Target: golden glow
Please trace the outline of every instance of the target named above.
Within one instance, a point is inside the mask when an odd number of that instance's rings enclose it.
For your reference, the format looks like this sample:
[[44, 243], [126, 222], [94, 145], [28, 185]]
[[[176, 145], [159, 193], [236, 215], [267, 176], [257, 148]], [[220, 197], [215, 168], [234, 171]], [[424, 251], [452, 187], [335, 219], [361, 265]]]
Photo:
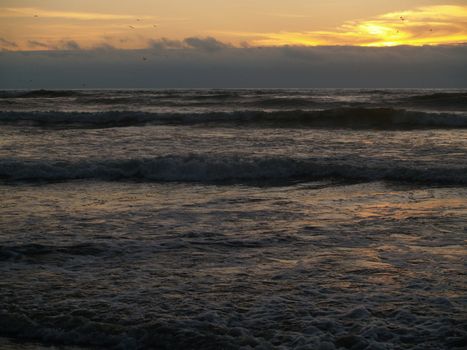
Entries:
[[253, 43], [259, 45], [269, 45], [273, 46], [288, 45], [349, 45], [381, 47], [385, 46], [408, 45], [420, 46], [425, 45], [456, 44], [467, 42], [467, 6], [431, 6], [409, 11], [388, 13], [369, 20], [350, 21], [333, 31], [315, 31], [299, 33], [292, 33], [288, 32], [265, 34], [263, 38], [254, 39]]
[[467, 42], [467, 6], [431, 6], [409, 11], [388, 13], [369, 20], [350, 21], [333, 31], [316, 31], [300, 33], [292, 33], [288, 32], [265, 34], [263, 38], [254, 39], [252, 44], [277, 46], [284, 45], [348, 45], [367, 46], [426, 45], [457, 44]]
[[[51, 18], [62, 19], [85, 20], [124, 20], [135, 19], [135, 16], [123, 15], [108, 14], [100, 13], [78, 12], [52, 11], [43, 10], [35, 8], [3, 8], [0, 13], [0, 17], [27, 18]], [[145, 19], [153, 17], [144, 16]]]
[[[0, 50], [44, 50], [63, 49], [63, 42], [75, 41], [82, 48], [91, 48], [101, 45], [110, 45], [117, 48], [127, 49], [146, 48], [151, 40], [166, 38], [181, 40], [189, 36], [214, 37], [218, 40], [231, 43], [235, 46], [268, 46], [299, 45], [304, 46], [335, 45], [369, 46], [378, 47], [404, 45], [447, 45], [467, 42], [467, 5], [447, 5], [427, 6], [396, 12], [389, 12], [356, 20], [349, 20], [336, 27], [328, 27], [319, 19], [319, 15], [312, 12], [298, 13], [274, 12], [257, 13], [258, 23], [245, 25], [234, 18], [214, 16], [208, 12], [199, 14], [199, 18], [176, 17], [177, 14], [187, 14], [175, 10], [163, 16], [155, 16], [156, 10], [130, 14], [120, 8], [120, 13], [115, 13], [75, 11], [84, 8], [76, 5], [71, 12], [62, 10], [68, 5], [63, 5], [61, 9], [54, 10], [29, 7], [11, 7], [0, 8]], [[187, 11], [197, 12], [196, 6], [185, 5]], [[245, 12], [243, 15], [248, 17], [253, 13]], [[167, 9], [177, 5], [167, 4]], [[245, 9], [238, 4], [238, 11]], [[242, 31], [234, 30], [241, 25]], [[233, 12], [235, 4], [230, 4]], [[212, 22], [207, 21], [207, 15]]]

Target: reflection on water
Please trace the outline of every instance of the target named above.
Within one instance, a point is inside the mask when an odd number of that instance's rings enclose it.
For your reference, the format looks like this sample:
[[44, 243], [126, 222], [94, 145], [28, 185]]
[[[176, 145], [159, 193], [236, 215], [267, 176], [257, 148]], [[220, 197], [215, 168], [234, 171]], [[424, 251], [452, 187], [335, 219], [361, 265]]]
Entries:
[[3, 91], [0, 98], [0, 336], [29, 342], [17, 345], [0, 337], [0, 347], [27, 350], [41, 346], [80, 346], [86, 349], [200, 349], [253, 350], [414, 349], [459, 349], [465, 347], [467, 174], [467, 110], [465, 90], [225, 90]]
[[0, 298], [4, 310], [0, 312], [0, 321], [7, 334], [18, 336], [12, 321], [34, 338], [57, 342], [101, 346], [105, 348], [125, 344], [130, 348], [158, 343], [186, 348], [189, 341], [204, 344], [227, 344], [226, 348], [256, 345], [271, 348], [282, 344], [292, 348], [299, 344], [313, 346], [352, 335], [354, 343], [391, 348], [398, 344], [425, 344], [425, 332], [430, 332], [434, 348], [457, 334], [458, 325], [465, 316], [465, 219], [467, 211], [466, 188], [422, 188], [400, 189], [379, 183], [335, 186], [331, 183], [304, 184], [288, 187], [213, 186], [176, 184], [76, 182], [39, 185], [0, 186], [1, 203], [0, 238], [1, 279]]

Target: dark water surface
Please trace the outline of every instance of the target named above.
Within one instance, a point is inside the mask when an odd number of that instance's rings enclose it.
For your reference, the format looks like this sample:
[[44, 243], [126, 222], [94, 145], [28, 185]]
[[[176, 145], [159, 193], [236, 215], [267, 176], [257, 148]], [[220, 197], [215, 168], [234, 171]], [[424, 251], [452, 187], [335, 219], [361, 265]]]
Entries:
[[1, 91], [0, 96], [0, 333], [0, 348], [29, 350], [34, 348], [93, 349], [454, 349], [465, 346], [467, 331], [466, 235], [467, 231], [467, 90], [321, 90], [195, 90]]

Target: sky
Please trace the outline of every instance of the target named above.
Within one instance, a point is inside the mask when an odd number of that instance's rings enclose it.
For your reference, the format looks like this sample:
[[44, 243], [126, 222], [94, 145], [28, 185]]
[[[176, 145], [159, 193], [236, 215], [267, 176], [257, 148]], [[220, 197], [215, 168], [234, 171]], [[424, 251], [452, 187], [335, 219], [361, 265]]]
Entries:
[[175, 0], [171, 1], [153, 0], [86, 0], [74, 1], [52, 0], [0, 0], [0, 45], [5, 50], [38, 50], [67, 48], [66, 43], [73, 42], [84, 48], [108, 45], [118, 48], [134, 49], [147, 47], [149, 41], [164, 38], [179, 40], [189, 37], [212, 37], [236, 46], [327, 45], [390, 46], [401, 45], [450, 44], [467, 42], [467, 1], [413, 0], [409, 1], [347, 0], [314, 1], [310, 0], [241, 0], [231, 1], [209, 0]]
[[[0, 0], [0, 78], [0, 88], [12, 87], [57, 86], [84, 84], [71, 78], [67, 62], [81, 68], [74, 73], [84, 77], [90, 72], [94, 86], [123, 87], [142, 85], [183, 87], [187, 86], [208, 87], [212, 85], [229, 87], [240, 84], [235, 75], [249, 70], [256, 83], [243, 81], [244, 85], [259, 87], [277, 85], [309, 85], [326, 82], [316, 79], [304, 81], [302, 75], [290, 72], [295, 64], [312, 76], [320, 75], [324, 66], [329, 73], [328, 80], [339, 86], [376, 85], [368, 78], [364, 81], [351, 76], [352, 70], [361, 69], [363, 74], [376, 67], [388, 71], [388, 79], [378, 81], [381, 87], [422, 85], [447, 86], [466, 86], [466, 81], [451, 73], [458, 62], [467, 61], [464, 47], [467, 42], [467, 0], [414, 0], [408, 1], [350, 0], [239, 0], [233, 1], [211, 0], [86, 0], [74, 1], [52, 0]], [[169, 72], [172, 79], [137, 80], [138, 73], [110, 84], [109, 74], [104, 74], [111, 66], [118, 70], [125, 69], [141, 71], [142, 77]], [[260, 75], [257, 68], [274, 67], [274, 79], [266, 74]], [[422, 57], [427, 51], [430, 46], [433, 57]], [[409, 73], [393, 77], [401, 68]], [[51, 71], [52, 63], [64, 71]], [[350, 61], [335, 59], [336, 53]], [[297, 77], [290, 82], [290, 74]], [[410, 67], [420, 75], [412, 74]], [[209, 66], [218, 71], [215, 75]]]

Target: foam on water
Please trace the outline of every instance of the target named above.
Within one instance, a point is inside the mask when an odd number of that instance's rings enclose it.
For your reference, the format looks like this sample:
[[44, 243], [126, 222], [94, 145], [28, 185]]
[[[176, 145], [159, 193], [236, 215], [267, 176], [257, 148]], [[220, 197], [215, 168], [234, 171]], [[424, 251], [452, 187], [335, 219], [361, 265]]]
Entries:
[[[402, 188], [388, 188], [381, 184], [317, 187], [302, 185], [284, 188], [255, 188], [232, 186], [208, 187], [199, 185], [78, 182], [18, 188], [16, 192], [1, 188], [3, 219], [0, 224], [3, 233], [0, 251], [2, 278], [0, 320], [0, 335], [25, 341], [113, 349], [257, 348], [262, 349], [296, 348], [300, 349], [345, 348], [398, 349], [402, 347], [419, 349], [461, 348], [465, 338], [463, 275], [462, 218], [467, 211], [464, 188], [411, 189], [411, 194]], [[24, 221], [17, 213], [31, 211], [35, 213]], [[14, 200], [19, 195], [26, 200]]]
[[0, 348], [29, 350], [34, 348], [135, 349], [368, 349], [462, 349], [467, 340], [465, 270], [467, 199], [467, 143], [465, 90], [158, 90], [0, 91], [0, 338]]

